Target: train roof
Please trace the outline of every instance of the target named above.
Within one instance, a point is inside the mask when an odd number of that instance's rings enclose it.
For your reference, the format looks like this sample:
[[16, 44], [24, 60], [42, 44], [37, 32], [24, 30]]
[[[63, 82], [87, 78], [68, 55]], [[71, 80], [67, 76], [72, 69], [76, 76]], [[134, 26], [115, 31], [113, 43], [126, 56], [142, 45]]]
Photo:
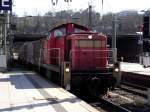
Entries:
[[83, 30], [88, 31], [90, 30], [86, 27], [78, 24], [72, 23], [65, 23], [67, 24], [62, 24], [56, 27], [54, 27], [54, 28], [49, 30], [49, 31], [53, 31], [53, 30], [65, 27], [67, 28], [69, 25], [72, 25], [76, 28], [82, 29]]

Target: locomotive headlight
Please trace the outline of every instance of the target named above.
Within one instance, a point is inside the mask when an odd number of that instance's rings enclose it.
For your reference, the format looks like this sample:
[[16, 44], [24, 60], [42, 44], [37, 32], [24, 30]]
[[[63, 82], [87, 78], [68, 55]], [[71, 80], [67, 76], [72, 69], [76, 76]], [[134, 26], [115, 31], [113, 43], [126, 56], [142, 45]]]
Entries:
[[115, 63], [114, 64], [114, 72], [119, 72], [120, 70], [120, 64], [121, 63], [117, 62]]
[[89, 35], [88, 38], [91, 39], [92, 39], [92, 35]]
[[119, 68], [115, 68], [114, 70], [115, 72], [119, 72]]
[[70, 69], [69, 68], [65, 68], [65, 72], [70, 72]]

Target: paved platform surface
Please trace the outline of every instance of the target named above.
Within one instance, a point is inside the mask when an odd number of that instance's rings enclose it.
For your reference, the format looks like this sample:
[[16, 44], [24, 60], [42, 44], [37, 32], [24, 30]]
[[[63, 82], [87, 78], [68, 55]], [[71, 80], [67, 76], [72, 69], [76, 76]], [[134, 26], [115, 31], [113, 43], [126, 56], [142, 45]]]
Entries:
[[145, 68], [141, 65], [137, 63], [133, 63], [121, 62], [121, 71], [126, 72], [130, 72], [138, 74], [146, 75], [150, 75], [150, 68]]
[[89, 105], [72, 94], [54, 84], [50, 82], [48, 82], [44, 79], [40, 77], [33, 72], [29, 71], [11, 71], [13, 72], [0, 73], [0, 112], [98, 112], [98, 111]]

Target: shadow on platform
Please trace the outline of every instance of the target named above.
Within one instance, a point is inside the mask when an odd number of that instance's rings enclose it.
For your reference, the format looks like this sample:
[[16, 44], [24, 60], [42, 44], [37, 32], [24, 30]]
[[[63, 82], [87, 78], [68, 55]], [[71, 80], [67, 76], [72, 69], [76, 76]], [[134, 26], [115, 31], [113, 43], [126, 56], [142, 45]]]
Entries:
[[[10, 82], [10, 84], [14, 86], [17, 89], [37, 89], [52, 88], [58, 88], [60, 87], [51, 82], [46, 80], [34, 72], [30, 71], [14, 71], [10, 72], [6, 72], [2, 74], [8, 76], [5, 78], [0, 78], [0, 82]], [[42, 84], [42, 87], [37, 81], [39, 80], [41, 81], [45, 84]]]
[[67, 98], [63, 100], [58, 101], [54, 99], [50, 99], [46, 101], [48, 102], [40, 103], [36, 103], [36, 101], [31, 102], [31, 104], [27, 104], [27, 105], [24, 104], [19, 106], [15, 106], [15, 105], [14, 103], [14, 107], [12, 103], [11, 107], [5, 108], [0, 108], [0, 112], [8, 111], [17, 110], [25, 109], [29, 110], [34, 108], [39, 107], [51, 105], [56, 112], [61, 112], [59, 111], [63, 112], [67, 112], [67, 111], [64, 107], [63, 108], [61, 104], [60, 106], [60, 103], [67, 102], [72, 103], [76, 103], [82, 101], [80, 100], [76, 97], [72, 98]]

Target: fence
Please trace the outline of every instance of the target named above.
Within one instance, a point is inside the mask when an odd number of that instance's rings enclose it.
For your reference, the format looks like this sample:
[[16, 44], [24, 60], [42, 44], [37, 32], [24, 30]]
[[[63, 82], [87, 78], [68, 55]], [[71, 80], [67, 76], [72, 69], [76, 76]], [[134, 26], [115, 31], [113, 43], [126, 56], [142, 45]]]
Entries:
[[50, 49], [42, 49], [40, 50], [39, 65], [40, 66], [42, 64], [44, 64], [51, 65], [49, 64], [57, 66], [61, 66], [61, 61], [60, 52], [60, 48], [52, 48]]

